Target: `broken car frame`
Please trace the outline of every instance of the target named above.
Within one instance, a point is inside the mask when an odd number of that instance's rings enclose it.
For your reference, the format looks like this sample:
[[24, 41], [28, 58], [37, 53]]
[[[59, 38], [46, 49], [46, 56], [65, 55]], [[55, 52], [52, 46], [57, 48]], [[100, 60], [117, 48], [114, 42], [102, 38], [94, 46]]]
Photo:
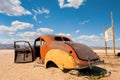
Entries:
[[[90, 69], [93, 65], [94, 66], [98, 64], [101, 64], [105, 61], [101, 61], [98, 55], [89, 47], [85, 45], [80, 43], [76, 43], [74, 42], [69, 38], [65, 36], [55, 35], [41, 35], [41, 36], [35, 39], [33, 49], [30, 45], [29, 42], [25, 41], [16, 41], [14, 42], [15, 54], [15, 62], [28, 62], [33, 61], [37, 58], [35, 57], [40, 57], [40, 59], [44, 65], [46, 67], [52, 64], [53, 63], [57, 65], [61, 70], [68, 69], [81, 69], [90, 67]], [[19, 47], [17, 48], [18, 45], [15, 44], [19, 42], [24, 42], [28, 44], [30, 46], [25, 48], [19, 48]]]

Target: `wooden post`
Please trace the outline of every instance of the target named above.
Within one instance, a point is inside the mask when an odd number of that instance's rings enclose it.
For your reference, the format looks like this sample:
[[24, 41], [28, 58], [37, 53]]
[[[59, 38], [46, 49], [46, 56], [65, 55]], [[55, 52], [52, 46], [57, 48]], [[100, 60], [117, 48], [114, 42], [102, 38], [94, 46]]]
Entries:
[[107, 55], [107, 43], [105, 37], [106, 36], [105, 33], [106, 29], [106, 25], [104, 23], [104, 41], [105, 51], [106, 57]]
[[115, 52], [115, 42], [114, 29], [114, 24], [112, 12], [111, 13], [111, 17], [112, 29], [113, 35], [112, 39], [113, 47], [113, 51], [114, 55], [116, 55]]

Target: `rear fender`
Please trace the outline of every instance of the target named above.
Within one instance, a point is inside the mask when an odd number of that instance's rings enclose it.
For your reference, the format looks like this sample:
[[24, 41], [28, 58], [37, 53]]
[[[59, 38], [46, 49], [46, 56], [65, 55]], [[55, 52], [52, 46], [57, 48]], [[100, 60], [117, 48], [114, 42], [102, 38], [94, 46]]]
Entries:
[[48, 67], [46, 66], [49, 61], [51, 61], [55, 63], [61, 70], [66, 69], [71, 69], [76, 68], [77, 64], [73, 57], [71, 55], [64, 51], [59, 49], [51, 49], [53, 50], [49, 50], [46, 55], [45, 60], [45, 65], [43, 66]]

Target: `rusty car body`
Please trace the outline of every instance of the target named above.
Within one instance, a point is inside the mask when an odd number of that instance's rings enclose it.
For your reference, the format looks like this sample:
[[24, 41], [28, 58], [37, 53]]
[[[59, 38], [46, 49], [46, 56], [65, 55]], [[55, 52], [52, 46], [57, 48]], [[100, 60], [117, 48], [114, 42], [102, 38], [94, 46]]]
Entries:
[[[24, 53], [27, 52], [32, 55], [28, 55], [29, 59], [31, 60], [27, 60], [28, 58], [26, 60], [26, 57], [22, 58], [24, 60], [20, 60], [16, 61], [18, 59], [16, 58], [15, 57], [15, 62], [22, 62], [34, 61], [37, 58], [35, 57], [40, 57], [40, 61], [41, 60], [43, 64], [44, 62], [44, 67], [46, 67], [51, 64], [53, 63], [57, 65], [61, 70], [68, 69], [81, 69], [91, 67], [96, 65], [99, 64], [103, 63], [105, 61], [101, 61], [98, 55], [89, 47], [83, 44], [74, 42], [69, 38], [65, 36], [55, 35], [41, 35], [40, 37], [36, 38], [34, 42], [34, 46], [32, 50], [31, 46], [29, 49], [26, 50], [25, 48], [23, 52], [18, 49], [17, 51], [16, 47], [15, 47], [15, 51], [16, 55], [17, 53], [21, 54], [20, 53], [26, 54]], [[14, 45], [15, 46], [16, 46], [16, 41]]]

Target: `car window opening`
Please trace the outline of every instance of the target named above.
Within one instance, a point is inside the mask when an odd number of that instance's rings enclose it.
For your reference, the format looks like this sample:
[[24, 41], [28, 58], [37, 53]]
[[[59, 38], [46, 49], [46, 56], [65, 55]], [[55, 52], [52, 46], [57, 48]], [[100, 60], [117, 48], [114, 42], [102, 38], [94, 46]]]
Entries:
[[70, 41], [68, 38], [64, 37], [63, 36], [63, 40], [66, 41]]
[[58, 41], [63, 41], [61, 37], [55, 37], [55, 40]]

